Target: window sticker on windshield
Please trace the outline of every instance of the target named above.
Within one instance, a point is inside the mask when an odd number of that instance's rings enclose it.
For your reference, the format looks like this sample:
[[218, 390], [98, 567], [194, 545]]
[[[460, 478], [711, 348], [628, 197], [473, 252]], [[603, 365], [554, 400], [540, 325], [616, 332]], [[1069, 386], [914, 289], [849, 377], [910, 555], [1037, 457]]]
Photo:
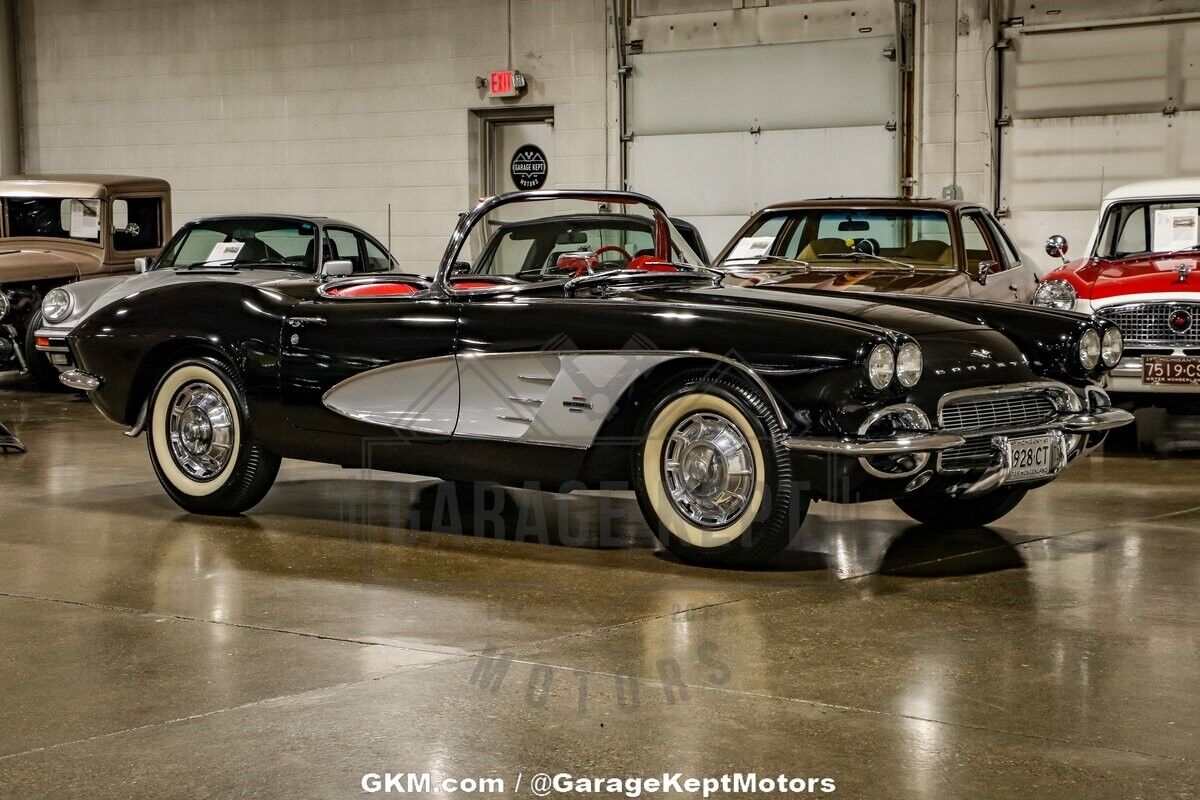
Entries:
[[1200, 211], [1196, 208], [1187, 208], [1183, 209], [1155, 209], [1154, 214], [1152, 251], [1165, 252], [1194, 248], [1200, 243]]
[[206, 262], [224, 262], [234, 260], [239, 254], [245, 243], [235, 241], [233, 242], [223, 242], [215, 245], [206, 260]]
[[69, 233], [72, 238], [95, 239], [99, 238], [99, 201], [87, 201], [73, 200], [71, 204], [70, 223], [70, 229]]
[[747, 237], [740, 240], [729, 254], [728, 259], [753, 258], [762, 257], [768, 253], [775, 239], [775, 236], [762, 236], [758, 237]]

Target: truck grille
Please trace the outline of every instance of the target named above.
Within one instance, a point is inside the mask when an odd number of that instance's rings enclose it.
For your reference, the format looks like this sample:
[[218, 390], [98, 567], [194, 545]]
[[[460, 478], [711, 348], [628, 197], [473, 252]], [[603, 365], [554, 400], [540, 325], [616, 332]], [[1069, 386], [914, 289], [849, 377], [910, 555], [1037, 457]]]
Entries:
[[996, 397], [990, 396], [970, 396], [945, 404], [941, 413], [941, 427], [949, 431], [1020, 429], [1038, 426], [1056, 417], [1057, 409], [1052, 399], [1042, 392], [1031, 391], [1017, 394]]
[[[1098, 316], [1114, 323], [1119, 327], [1127, 344], [1175, 344], [1184, 345], [1200, 343], [1200, 304], [1173, 302], [1161, 302], [1115, 306], [1101, 309], [1096, 312]], [[1169, 319], [1175, 311], [1186, 311], [1195, 322], [1188, 330], [1181, 333], [1170, 328]]]

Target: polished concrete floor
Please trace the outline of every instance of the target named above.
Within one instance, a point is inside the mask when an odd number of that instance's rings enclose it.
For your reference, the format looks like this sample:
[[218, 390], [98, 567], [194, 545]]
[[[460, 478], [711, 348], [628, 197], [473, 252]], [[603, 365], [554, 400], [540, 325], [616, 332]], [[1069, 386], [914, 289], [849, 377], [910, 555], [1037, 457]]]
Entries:
[[764, 572], [717, 571], [684, 566], [657, 551], [630, 497], [597, 494], [562, 497], [510, 492], [498, 526], [447, 512], [436, 482], [287, 462], [275, 489], [255, 512], [232, 521], [188, 516], [171, 505], [155, 481], [141, 440], [126, 439], [77, 397], [42, 395], [0, 378], [0, 418], [26, 440], [28, 455], [0, 457], [0, 798], [351, 797], [368, 772], [430, 772], [437, 776], [529, 777], [540, 771], [625, 777], [678, 771], [699, 777], [737, 771], [836, 779], [838, 796], [861, 798], [1179, 798], [1200, 796], [1200, 460], [1102, 456], [1076, 467], [991, 529], [937, 536], [907, 521], [889, 504], [814, 508], [797, 547]]

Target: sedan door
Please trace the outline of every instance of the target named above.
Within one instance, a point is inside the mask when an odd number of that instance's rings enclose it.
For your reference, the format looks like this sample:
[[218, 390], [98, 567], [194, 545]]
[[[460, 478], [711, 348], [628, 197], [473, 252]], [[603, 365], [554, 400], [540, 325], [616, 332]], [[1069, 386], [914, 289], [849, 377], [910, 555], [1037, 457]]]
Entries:
[[1021, 302], [1023, 296], [1022, 287], [1025, 282], [1026, 268], [1022, 265], [1012, 263], [1010, 258], [1004, 253], [992, 230], [990, 222], [981, 208], [960, 214], [966, 273], [972, 279], [969, 285], [971, 297], [1000, 302]]

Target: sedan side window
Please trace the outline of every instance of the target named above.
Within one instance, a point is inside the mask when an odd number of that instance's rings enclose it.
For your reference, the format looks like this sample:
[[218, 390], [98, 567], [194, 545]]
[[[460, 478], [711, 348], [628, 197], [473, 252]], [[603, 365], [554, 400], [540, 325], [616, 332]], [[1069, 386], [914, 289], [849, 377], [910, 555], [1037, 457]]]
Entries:
[[326, 228], [326, 234], [325, 256], [326, 260], [342, 260], [351, 262], [355, 274], [363, 271], [363, 267], [359, 249], [359, 237], [354, 233], [348, 230], [333, 228]]
[[368, 238], [362, 238], [366, 253], [367, 263], [366, 271], [371, 272], [384, 272], [391, 271], [393, 262], [389, 255]]
[[969, 272], [974, 273], [978, 271], [979, 263], [987, 261], [994, 262], [1004, 269], [1004, 264], [997, 255], [983, 222], [978, 214], [964, 214], [962, 218], [963, 239], [967, 262], [967, 268]]

